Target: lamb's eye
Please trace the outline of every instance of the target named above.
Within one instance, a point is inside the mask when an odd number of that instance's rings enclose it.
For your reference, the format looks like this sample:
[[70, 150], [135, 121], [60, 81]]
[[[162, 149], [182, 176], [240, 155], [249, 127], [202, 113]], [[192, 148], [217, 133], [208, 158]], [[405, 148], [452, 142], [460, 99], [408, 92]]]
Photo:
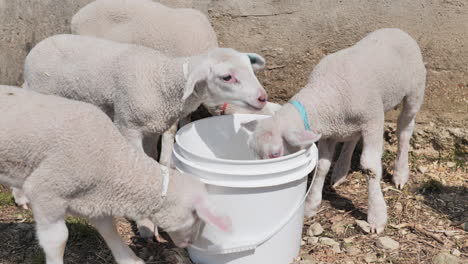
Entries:
[[225, 81], [227, 81], [225, 82], [231, 81], [232, 77], [231, 75], [228, 75], [220, 77]]

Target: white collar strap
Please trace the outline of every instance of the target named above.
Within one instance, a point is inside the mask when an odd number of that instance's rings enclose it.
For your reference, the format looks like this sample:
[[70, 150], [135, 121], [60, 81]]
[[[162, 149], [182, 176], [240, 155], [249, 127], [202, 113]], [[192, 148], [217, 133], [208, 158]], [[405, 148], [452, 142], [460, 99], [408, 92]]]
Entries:
[[185, 58], [185, 60], [183, 64], [183, 70], [184, 78], [186, 79], [188, 78], [189, 70], [189, 57]]
[[163, 184], [162, 193], [162, 197], [165, 197], [167, 193], [169, 183], [170, 179], [170, 172], [168, 167], [161, 165], [161, 170], [163, 178]]

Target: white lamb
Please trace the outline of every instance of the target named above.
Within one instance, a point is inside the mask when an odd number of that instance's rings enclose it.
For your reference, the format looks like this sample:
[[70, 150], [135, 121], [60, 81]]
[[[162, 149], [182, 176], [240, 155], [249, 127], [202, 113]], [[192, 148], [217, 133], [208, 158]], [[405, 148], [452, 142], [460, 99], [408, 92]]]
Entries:
[[[318, 145], [319, 153], [318, 172], [307, 200], [306, 215], [311, 216], [316, 214], [320, 206], [324, 181], [330, 167], [336, 142], [345, 142], [332, 176], [332, 183], [338, 183], [342, 181], [349, 171], [352, 153], [359, 138], [363, 137], [363, 149], [361, 157], [361, 166], [368, 175], [368, 190], [369, 194], [368, 221], [373, 232], [382, 232], [387, 222], [387, 211], [380, 185], [382, 173], [381, 159], [383, 146], [384, 113], [403, 101], [403, 109], [398, 119], [398, 151], [393, 178], [393, 182], [401, 189], [407, 181], [409, 173], [408, 164], [408, 152], [416, 115], [423, 101], [426, 73], [420, 49], [415, 41], [406, 33], [398, 29], [380, 29], [370, 34], [353, 46], [325, 57], [316, 67], [310, 77], [309, 83], [271, 118], [251, 122], [244, 125], [247, 129], [254, 131], [249, 144], [261, 158], [271, 158], [283, 155], [287, 150], [284, 146], [306, 147], [321, 138]], [[310, 123], [310, 131], [306, 130], [306, 123]], [[306, 112], [303, 119], [300, 111]]]
[[176, 56], [191, 56], [204, 53], [218, 47], [217, 37], [207, 17], [198, 10], [187, 8], [171, 8], [150, 0], [98, 0], [88, 4], [77, 12], [71, 20], [71, 30], [73, 34], [94, 36], [119, 42], [136, 44], [156, 49], [167, 55]]
[[104, 113], [93, 105], [7, 86], [0, 86], [0, 111], [2, 115], [0, 122], [0, 182], [23, 190], [30, 202], [36, 223], [37, 235], [40, 245], [44, 248], [47, 264], [62, 264], [68, 233], [64, 218], [66, 213], [88, 218], [105, 240], [119, 264], [144, 264], [120, 238], [113, 223], [113, 217], [120, 216], [135, 220], [149, 218], [168, 232], [176, 245], [183, 247], [188, 245], [197, 233], [201, 220], [227, 231], [231, 230], [228, 218], [215, 214], [212, 210], [206, 195], [205, 186], [195, 178], [160, 165], [141, 151], [136, 149], [123, 137]]
[[[94, 104], [99, 107], [110, 116], [123, 135], [139, 149], [143, 150], [143, 138], [150, 138], [152, 143], [156, 142], [155, 138], [166, 130], [179, 119], [194, 111], [203, 102], [217, 105], [226, 101], [256, 109], [262, 109], [266, 103], [267, 95], [253, 72], [253, 67], [263, 67], [264, 59], [255, 53], [241, 53], [232, 49], [218, 48], [197, 56], [172, 58], [164, 55], [160, 51], [137, 45], [119, 43], [87, 36], [69, 35], [57, 35], [42, 41], [33, 48], [26, 58], [24, 71], [25, 87], [42, 93], [57, 95]], [[139, 223], [139, 226], [147, 225], [145, 229], [139, 229], [145, 238], [153, 235], [147, 229], [153, 229], [149, 224]], [[152, 150], [156, 150], [155, 146], [150, 146]]]
[[[97, 0], [80, 9], [73, 17], [71, 23], [71, 30], [73, 34], [94, 36], [119, 42], [141, 45], [161, 51], [166, 55], [175, 56], [194, 56], [214, 49], [218, 47], [216, 35], [207, 17], [198, 10], [187, 8], [171, 8], [150, 0]], [[162, 139], [160, 159], [161, 164], [169, 166], [173, 148], [175, 134], [177, 130], [177, 122], [170, 129], [163, 133]], [[204, 101], [204, 105], [212, 115], [217, 115], [221, 113], [248, 112], [262, 114], [273, 114], [269, 109], [269, 103], [260, 111], [240, 107], [231, 104], [222, 112], [223, 105], [211, 105]], [[190, 122], [190, 117], [182, 117], [180, 125]], [[152, 142], [147, 142], [149, 148], [153, 147], [157, 139]], [[251, 56], [252, 63], [255, 64], [256, 57]]]
[[218, 48], [198, 56], [173, 58], [165, 56], [161, 52], [141, 46], [119, 43], [87, 36], [67, 35], [57, 35], [44, 40], [35, 46], [26, 58], [24, 75], [25, 87], [42, 93], [59, 95], [65, 97], [91, 103], [98, 106], [112, 118], [119, 129], [128, 139], [141, 149], [143, 136], [149, 136], [166, 131], [177, 119], [190, 113], [202, 103], [221, 104], [225, 101], [256, 109], [262, 109], [266, 103], [266, 93], [254, 74], [249, 55], [258, 59], [252, 66], [263, 66], [264, 60], [258, 55], [241, 53], [232, 49]]

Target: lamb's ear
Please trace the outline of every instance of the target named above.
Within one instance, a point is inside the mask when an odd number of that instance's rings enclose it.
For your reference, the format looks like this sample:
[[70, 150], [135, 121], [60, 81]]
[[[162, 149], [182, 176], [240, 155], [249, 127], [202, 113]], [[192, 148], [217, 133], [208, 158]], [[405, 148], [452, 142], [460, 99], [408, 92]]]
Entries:
[[193, 93], [196, 86], [198, 84], [202, 82], [206, 82], [209, 76], [210, 70], [210, 66], [206, 63], [205, 63], [196, 69], [191, 72], [188, 77], [186, 83], [182, 99], [184, 101]]
[[261, 56], [255, 53], [246, 53], [254, 70], [256, 70], [263, 69], [265, 65], [265, 59]]
[[231, 232], [232, 226], [231, 219], [225, 215], [221, 215], [215, 211], [213, 207], [209, 203], [206, 197], [197, 197], [194, 202], [194, 206], [197, 214], [205, 223], [215, 226], [221, 230], [225, 232]]
[[257, 121], [259, 120], [254, 120], [246, 123], [242, 123], [241, 125], [241, 129], [242, 128], [250, 132], [254, 132], [257, 127], [259, 122]]
[[291, 146], [302, 147], [307, 147], [316, 142], [321, 138], [321, 134], [317, 134], [311, 131], [303, 130], [295, 130], [289, 129], [284, 132], [283, 135], [284, 140], [286, 140]]

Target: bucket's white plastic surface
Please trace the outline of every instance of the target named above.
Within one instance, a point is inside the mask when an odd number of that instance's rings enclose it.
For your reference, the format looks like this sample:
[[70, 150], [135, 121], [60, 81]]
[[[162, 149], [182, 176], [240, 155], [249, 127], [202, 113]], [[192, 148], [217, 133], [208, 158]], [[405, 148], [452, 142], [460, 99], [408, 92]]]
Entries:
[[210, 198], [232, 221], [233, 231], [227, 234], [209, 225], [203, 227], [198, 238], [189, 249], [189, 255], [196, 264], [290, 264], [299, 253], [303, 223], [304, 205], [308, 175], [316, 165], [317, 157], [317, 149], [314, 144], [308, 149], [275, 159], [257, 160], [247, 145], [248, 133], [239, 124], [267, 117], [262, 115], [249, 115], [237, 114], [209, 118], [190, 123], [178, 131], [173, 152], [173, 161], [177, 169], [194, 175], [207, 184]]

